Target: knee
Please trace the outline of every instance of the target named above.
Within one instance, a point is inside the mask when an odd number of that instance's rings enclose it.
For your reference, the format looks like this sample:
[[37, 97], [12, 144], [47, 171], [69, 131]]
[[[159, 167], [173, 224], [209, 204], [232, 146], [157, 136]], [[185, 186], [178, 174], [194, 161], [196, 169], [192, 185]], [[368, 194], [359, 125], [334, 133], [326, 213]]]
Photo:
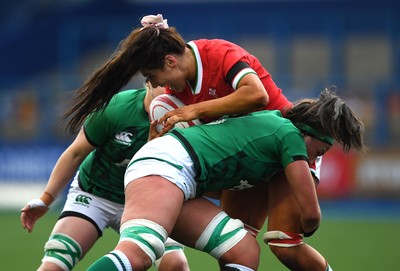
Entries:
[[222, 263], [237, 263], [255, 269], [257, 268], [259, 261], [259, 256], [260, 248], [255, 238], [249, 234], [247, 232], [243, 227], [243, 223], [239, 220], [230, 218], [226, 213], [220, 211], [209, 224], [196, 242], [196, 249], [207, 252]]
[[[167, 238], [167, 233], [164, 228], [160, 225], [151, 221], [143, 219], [133, 219], [123, 223], [121, 226], [120, 239], [117, 248], [122, 251], [127, 255], [130, 262], [133, 267], [139, 266], [142, 268], [150, 268], [153, 263], [165, 253], [164, 243]], [[132, 243], [134, 243], [138, 249], [134, 250], [130, 248]], [[139, 256], [142, 260], [137, 260]]]
[[263, 239], [265, 243], [269, 245], [271, 251], [282, 263], [286, 263], [292, 261], [296, 256], [296, 252], [300, 246], [304, 243], [302, 234], [288, 232], [278, 231], [268, 231], [263, 235]]
[[82, 256], [82, 250], [79, 243], [72, 238], [66, 235], [62, 234], [53, 234], [46, 243], [44, 248], [45, 252], [45, 255], [42, 260], [42, 265], [40, 270], [61, 270], [72, 270], [74, 266], [78, 263]]
[[157, 269], [159, 271], [189, 271], [189, 268], [187, 260], [184, 254], [185, 253], [172, 252], [165, 255], [161, 258], [161, 261]]

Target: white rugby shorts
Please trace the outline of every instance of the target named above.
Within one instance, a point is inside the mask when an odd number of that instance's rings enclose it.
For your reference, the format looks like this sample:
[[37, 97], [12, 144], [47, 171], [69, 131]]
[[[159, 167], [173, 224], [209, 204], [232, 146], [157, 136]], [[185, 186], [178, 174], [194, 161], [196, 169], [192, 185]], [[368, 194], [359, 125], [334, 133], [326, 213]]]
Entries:
[[67, 198], [62, 212], [76, 212], [84, 215], [88, 217], [95, 222], [98, 228], [102, 233], [105, 228], [110, 227], [119, 233], [120, 221], [124, 206], [123, 204], [118, 204], [86, 192], [81, 190], [78, 184], [78, 172], [75, 177], [72, 183], [68, 192]]
[[[174, 137], [169, 135], [166, 135], [150, 141], [145, 145], [135, 154], [127, 168], [125, 175], [125, 187], [131, 182], [139, 178], [151, 175], [157, 175], [162, 177], [177, 185], [183, 192], [186, 200], [196, 197], [196, 186], [194, 165], [188, 153], [181, 143]], [[176, 167], [176, 166], [182, 167], [180, 169]], [[143, 160], [135, 161], [142, 158]]]

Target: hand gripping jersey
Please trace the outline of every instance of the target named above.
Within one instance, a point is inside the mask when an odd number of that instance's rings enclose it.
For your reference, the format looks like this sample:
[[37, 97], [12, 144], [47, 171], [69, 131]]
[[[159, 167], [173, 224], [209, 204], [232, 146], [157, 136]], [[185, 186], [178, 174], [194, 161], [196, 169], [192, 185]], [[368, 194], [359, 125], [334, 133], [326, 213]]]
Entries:
[[[212, 40], [201, 39], [189, 42], [188, 45], [192, 50], [196, 60], [196, 70], [197, 74], [196, 79], [196, 85], [193, 90], [188, 83], [183, 92], [176, 92], [172, 90], [167, 86], [167, 93], [176, 95], [184, 104], [192, 104], [225, 96], [235, 91], [240, 80], [243, 76], [249, 73], [256, 73], [261, 80], [269, 96], [270, 103], [265, 107], [260, 109], [287, 111], [292, 105], [282, 93], [281, 89], [279, 89], [273, 81], [271, 76], [266, 69], [264, 69], [258, 59], [237, 45], [227, 41], [218, 39]], [[202, 122], [208, 122], [217, 118], [203, 118]]]
[[87, 139], [96, 149], [88, 155], [81, 165], [79, 171], [79, 185], [85, 191], [117, 203], [124, 204], [124, 175], [127, 165], [134, 154], [148, 141], [149, 121], [148, 115], [144, 108], [143, 101], [146, 93], [146, 89], [123, 91], [115, 95], [103, 111], [99, 111], [94, 113], [88, 117], [84, 124], [84, 131]]
[[237, 187], [246, 182], [251, 185], [268, 180], [273, 174], [284, 169], [289, 164], [297, 160], [308, 160], [306, 147], [301, 132], [287, 119], [283, 118], [279, 111], [268, 111], [264, 110], [240, 117], [224, 119], [206, 124], [183, 129], [174, 129], [170, 133], [178, 139], [187, 150], [194, 163], [197, 174], [196, 179], [198, 187], [196, 196], [200, 196], [205, 192]]

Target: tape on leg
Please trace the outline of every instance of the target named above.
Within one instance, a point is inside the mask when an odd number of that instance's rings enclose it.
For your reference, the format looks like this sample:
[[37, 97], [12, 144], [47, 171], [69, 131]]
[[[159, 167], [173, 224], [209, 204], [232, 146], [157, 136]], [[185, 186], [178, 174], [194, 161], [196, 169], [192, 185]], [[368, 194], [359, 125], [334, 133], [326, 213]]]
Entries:
[[45, 255], [41, 262], [51, 262], [61, 267], [64, 271], [68, 271], [72, 269], [78, 262], [81, 258], [82, 254], [82, 250], [79, 244], [75, 240], [68, 236], [63, 234], [53, 234], [46, 243], [44, 248], [45, 252]]
[[230, 218], [225, 212], [222, 212], [216, 215], [203, 232], [197, 241], [195, 246], [197, 250], [198, 249], [208, 253], [218, 259], [225, 253], [243, 239], [247, 232], [243, 227], [243, 223], [239, 220]]
[[292, 247], [300, 245], [304, 243], [302, 234], [293, 233], [278, 231], [267, 231], [263, 236], [263, 238], [264, 242], [271, 246], [284, 247]]
[[257, 229], [247, 224], [244, 224], [244, 229], [248, 231], [252, 236], [257, 237], [257, 236], [260, 231], [260, 230]]
[[154, 261], [162, 256], [165, 250], [164, 243], [167, 238], [167, 233], [165, 229], [160, 225], [156, 223], [149, 220], [143, 219], [134, 219], [126, 222], [122, 225], [120, 231], [121, 233], [119, 242], [125, 241], [129, 241], [134, 243], [137, 245], [149, 256], [154, 264]]

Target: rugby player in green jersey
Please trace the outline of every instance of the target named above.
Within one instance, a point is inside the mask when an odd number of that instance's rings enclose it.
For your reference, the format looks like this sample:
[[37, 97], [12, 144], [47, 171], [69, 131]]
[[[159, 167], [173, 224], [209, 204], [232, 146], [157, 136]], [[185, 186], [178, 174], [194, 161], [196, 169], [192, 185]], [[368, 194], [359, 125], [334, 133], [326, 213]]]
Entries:
[[[73, 142], [62, 154], [54, 168], [41, 198], [32, 200], [22, 209], [21, 222], [24, 228], [31, 232], [37, 220], [47, 212], [50, 205], [68, 184], [78, 170], [70, 186], [66, 203], [49, 239], [45, 245], [45, 254], [38, 271], [64, 271], [71, 270], [88, 252], [102, 234], [105, 228], [109, 227], [119, 232], [120, 220], [124, 205], [124, 175], [127, 164], [135, 153], [147, 142], [149, 134], [149, 123], [148, 110], [151, 100], [165, 91], [163, 87], [153, 88], [148, 81], [145, 88], [123, 91], [115, 95], [108, 105], [102, 110], [96, 112], [87, 117], [82, 128]], [[168, 238], [166, 243], [165, 254], [156, 264], [159, 271], [176, 270], [185, 271], [189, 270], [186, 258], [183, 252], [183, 246]]]
[[[331, 147], [335, 139], [347, 151], [354, 148], [363, 152], [366, 148], [363, 141], [364, 126], [355, 113], [337, 96], [326, 88], [318, 98], [301, 100], [288, 110], [285, 118], [277, 111], [262, 111], [235, 118], [229, 118], [184, 129], [174, 129], [162, 136], [151, 140], [138, 151], [132, 159], [125, 174], [125, 208], [121, 220], [121, 230], [120, 241], [114, 250], [96, 261], [88, 270], [92, 271], [103, 270], [147, 270], [153, 261], [163, 254], [163, 242], [170, 236], [182, 243], [208, 253], [225, 263], [221, 270], [258, 270], [259, 248], [256, 240], [243, 231], [243, 224], [237, 220], [232, 219], [218, 207], [202, 197], [206, 192], [224, 189], [237, 189], [266, 182], [275, 174], [284, 172], [289, 186], [299, 207], [299, 222], [301, 234], [291, 236], [287, 233], [278, 231], [269, 231], [263, 236], [266, 242], [280, 238], [289, 240], [311, 236], [319, 226], [321, 214], [314, 182], [310, 167], [317, 158], [324, 155]], [[278, 209], [285, 205], [283, 196], [283, 204], [279, 205], [279, 199], [275, 199], [270, 205]], [[151, 124], [151, 138], [155, 135], [156, 121]]]

